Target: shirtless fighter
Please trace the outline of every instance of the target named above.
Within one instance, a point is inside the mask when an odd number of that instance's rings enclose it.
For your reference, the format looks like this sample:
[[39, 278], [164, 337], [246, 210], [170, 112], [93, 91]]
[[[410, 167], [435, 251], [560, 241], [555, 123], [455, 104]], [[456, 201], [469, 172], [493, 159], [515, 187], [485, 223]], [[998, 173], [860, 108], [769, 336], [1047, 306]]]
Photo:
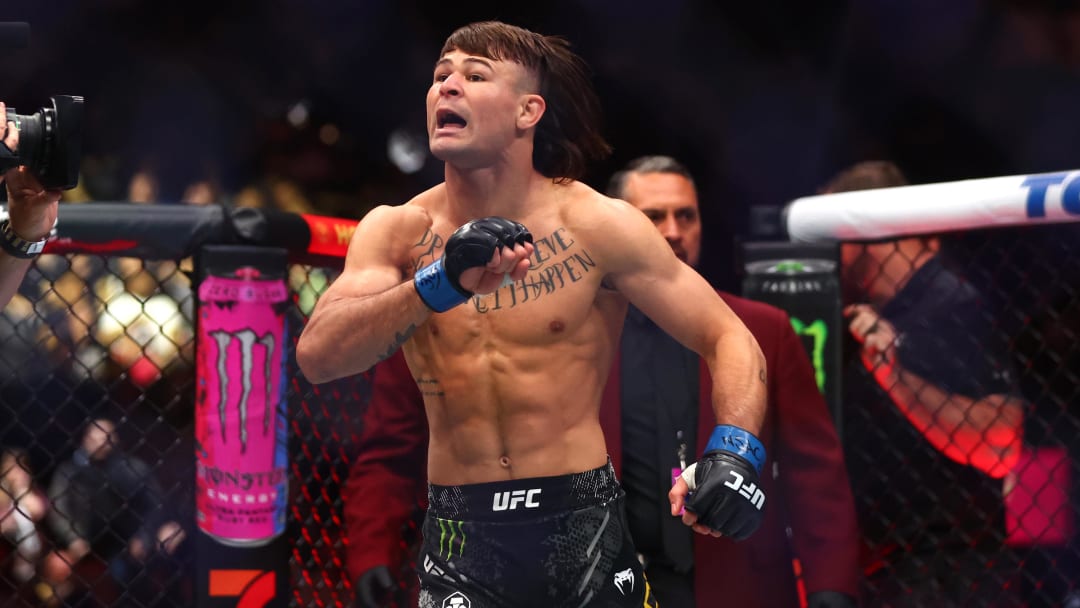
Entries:
[[671, 492], [673, 514], [686, 507], [683, 521], [701, 533], [746, 537], [759, 525], [763, 500], [756, 486], [765, 452], [757, 438], [765, 406], [765, 361], [753, 337], [704, 279], [677, 257], [644, 214], [623, 201], [608, 198], [579, 182], [587, 164], [610, 150], [598, 132], [599, 106], [584, 63], [565, 41], [494, 21], [460, 27], [444, 44], [426, 100], [430, 150], [445, 163], [445, 181], [401, 206], [375, 208], [360, 223], [350, 243], [345, 270], [321, 298], [296, 347], [299, 366], [313, 383], [363, 372], [401, 347], [424, 397], [430, 429], [429, 505], [420, 560], [421, 607], [655, 606], [627, 531], [622, 492], [610, 466], [597, 412], [629, 300], [679, 341], [706, 358], [714, 381], [713, 406], [718, 424], [692, 477], [694, 493], [681, 480]]

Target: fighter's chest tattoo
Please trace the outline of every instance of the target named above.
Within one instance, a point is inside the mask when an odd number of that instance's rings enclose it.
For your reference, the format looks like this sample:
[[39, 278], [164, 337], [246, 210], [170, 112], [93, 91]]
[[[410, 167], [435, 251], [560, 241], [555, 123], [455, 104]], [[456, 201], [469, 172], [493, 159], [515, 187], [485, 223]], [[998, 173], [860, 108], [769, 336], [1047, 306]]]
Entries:
[[[477, 312], [483, 313], [512, 308], [541, 300], [584, 280], [597, 270], [597, 263], [586, 248], [578, 244], [565, 227], [560, 227], [540, 238], [534, 235], [534, 252], [530, 260], [530, 270], [523, 279], [504, 285], [492, 294], [472, 297], [471, 304]], [[446, 239], [430, 228], [414, 246], [410, 272], [414, 272], [438, 259], [443, 254]]]

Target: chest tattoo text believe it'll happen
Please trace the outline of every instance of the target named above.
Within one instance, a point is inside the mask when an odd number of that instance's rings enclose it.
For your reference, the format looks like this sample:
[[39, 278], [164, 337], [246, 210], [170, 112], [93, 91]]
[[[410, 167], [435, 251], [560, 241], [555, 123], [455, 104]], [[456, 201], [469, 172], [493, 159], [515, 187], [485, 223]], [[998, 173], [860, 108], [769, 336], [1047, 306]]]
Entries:
[[522, 279], [501, 287], [494, 294], [473, 297], [472, 302], [476, 310], [481, 313], [508, 308], [539, 300], [542, 296], [549, 295], [581, 280], [597, 266], [588, 251], [580, 247], [571, 249], [576, 243], [567, 233], [565, 228], [560, 227], [547, 236], [534, 240], [535, 249], [532, 257], [529, 273]]

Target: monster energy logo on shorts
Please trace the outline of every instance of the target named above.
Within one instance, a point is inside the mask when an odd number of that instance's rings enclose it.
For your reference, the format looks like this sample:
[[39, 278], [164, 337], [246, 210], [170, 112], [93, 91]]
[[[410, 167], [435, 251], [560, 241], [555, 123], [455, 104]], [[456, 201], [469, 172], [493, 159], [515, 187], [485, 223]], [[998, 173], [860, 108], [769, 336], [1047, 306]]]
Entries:
[[825, 356], [825, 348], [828, 336], [828, 327], [825, 321], [821, 319], [817, 319], [808, 324], [793, 316], [790, 319], [795, 333], [801, 336], [807, 336], [812, 339], [811, 360], [815, 374], [815, 380], [820, 392], [824, 393], [826, 381]]
[[439, 549], [438, 555], [448, 560], [454, 555], [454, 543], [457, 542], [457, 556], [462, 557], [466, 539], [464, 528], [464, 522], [460, 521], [436, 518], [440, 530]]

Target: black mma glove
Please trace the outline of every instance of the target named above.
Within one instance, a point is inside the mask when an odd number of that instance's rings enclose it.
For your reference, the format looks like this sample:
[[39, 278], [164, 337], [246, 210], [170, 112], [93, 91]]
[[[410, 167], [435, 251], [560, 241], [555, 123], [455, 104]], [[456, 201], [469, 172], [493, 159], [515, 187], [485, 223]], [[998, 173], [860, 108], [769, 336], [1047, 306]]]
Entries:
[[765, 461], [765, 449], [759, 440], [746, 430], [731, 425], [718, 425], [714, 429], [701, 459], [689, 467], [682, 475], [692, 493], [686, 503], [686, 509], [698, 515], [698, 523], [736, 540], [743, 540], [757, 529], [762, 520], [765, 497], [759, 485], [759, 473]]
[[415, 274], [414, 281], [418, 294], [425, 304], [435, 312], [443, 312], [465, 301], [474, 294], [460, 286], [460, 274], [468, 268], [484, 266], [490, 261], [498, 248], [533, 242], [532, 234], [521, 224], [501, 217], [488, 217], [467, 222], [458, 228], [448, 239], [443, 256], [433, 263], [421, 269]]
[[356, 608], [380, 608], [385, 605], [389, 593], [396, 585], [388, 567], [380, 564], [362, 573], [355, 583], [356, 601]]

